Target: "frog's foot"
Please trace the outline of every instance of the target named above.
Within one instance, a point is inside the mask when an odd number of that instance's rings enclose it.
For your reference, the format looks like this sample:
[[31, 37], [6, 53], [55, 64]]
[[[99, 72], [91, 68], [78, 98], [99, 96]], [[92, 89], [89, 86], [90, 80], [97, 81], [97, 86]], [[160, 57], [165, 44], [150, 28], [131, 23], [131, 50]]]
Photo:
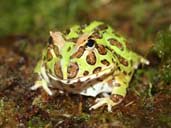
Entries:
[[107, 106], [107, 108], [109, 112], [112, 112], [112, 107], [118, 104], [123, 100], [121, 99], [117, 100], [117, 101], [112, 99], [111, 97], [106, 97], [102, 98], [97, 98], [95, 102], [97, 103], [91, 107], [90, 106], [90, 110], [99, 108], [100, 107], [106, 104]]
[[149, 65], [150, 63], [148, 60], [142, 57], [140, 60], [141, 63], [144, 64]]
[[52, 95], [52, 91], [49, 89], [48, 84], [44, 79], [40, 80], [39, 80], [35, 82], [35, 83], [31, 88], [31, 90], [35, 90], [41, 87], [50, 95]]

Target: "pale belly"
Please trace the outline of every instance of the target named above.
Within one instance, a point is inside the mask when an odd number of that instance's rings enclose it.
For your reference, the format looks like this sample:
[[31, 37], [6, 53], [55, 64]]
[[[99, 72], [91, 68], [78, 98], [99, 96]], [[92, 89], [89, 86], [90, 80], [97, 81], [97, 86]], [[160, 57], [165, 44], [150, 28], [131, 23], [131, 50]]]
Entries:
[[103, 94], [111, 93], [112, 91], [112, 86], [115, 82], [116, 81], [112, 80], [112, 76], [109, 74], [105, 75], [107, 76], [103, 76], [103, 79], [99, 80], [100, 79], [95, 79], [90, 81], [84, 82], [78, 82], [74, 84], [65, 84], [60, 82], [56, 80], [51, 80], [51, 84], [54, 85], [51, 87], [58, 88], [60, 90], [64, 91], [65, 93], [65, 91], [77, 94], [81, 94], [82, 95], [96, 97], [97, 95], [102, 93]]
[[80, 92], [81, 95], [90, 96], [95, 97], [99, 94], [104, 93], [110, 93], [112, 91], [112, 87], [108, 85], [110, 84], [107, 83], [100, 82], [96, 83], [96, 84], [85, 89]]

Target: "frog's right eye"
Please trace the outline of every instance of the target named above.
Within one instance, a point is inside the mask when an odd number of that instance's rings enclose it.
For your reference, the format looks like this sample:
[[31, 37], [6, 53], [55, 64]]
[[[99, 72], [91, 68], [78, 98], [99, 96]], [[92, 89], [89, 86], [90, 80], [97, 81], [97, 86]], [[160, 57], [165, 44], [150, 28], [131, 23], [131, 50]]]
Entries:
[[89, 39], [86, 44], [87, 47], [92, 48], [94, 46], [95, 42], [94, 40], [90, 39]]
[[53, 38], [50, 36], [48, 40], [49, 45], [50, 44], [53, 44]]

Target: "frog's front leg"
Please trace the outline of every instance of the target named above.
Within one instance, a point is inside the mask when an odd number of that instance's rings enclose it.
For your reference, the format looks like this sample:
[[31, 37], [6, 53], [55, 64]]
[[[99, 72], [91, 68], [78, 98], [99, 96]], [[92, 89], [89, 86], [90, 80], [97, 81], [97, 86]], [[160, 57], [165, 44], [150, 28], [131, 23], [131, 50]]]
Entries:
[[50, 95], [52, 95], [52, 93], [50, 89], [49, 88], [49, 84], [50, 82], [45, 70], [45, 68], [43, 65], [40, 70], [40, 72], [38, 72], [39, 77], [39, 81], [38, 79], [33, 86], [32, 85], [31, 90], [36, 90], [36, 89], [41, 87]]
[[97, 98], [96, 100], [96, 104], [91, 107], [90, 110], [92, 109], [96, 109], [104, 105], [107, 105], [107, 108], [109, 112], [112, 112], [112, 107], [120, 103], [121, 103], [121, 102], [124, 98], [126, 94], [126, 90], [128, 86], [129, 80], [127, 76], [126, 76], [122, 73], [121, 73], [117, 76], [115, 76], [115, 80], [113, 80], [112, 85], [112, 91], [110, 96], [108, 96], [101, 98]]

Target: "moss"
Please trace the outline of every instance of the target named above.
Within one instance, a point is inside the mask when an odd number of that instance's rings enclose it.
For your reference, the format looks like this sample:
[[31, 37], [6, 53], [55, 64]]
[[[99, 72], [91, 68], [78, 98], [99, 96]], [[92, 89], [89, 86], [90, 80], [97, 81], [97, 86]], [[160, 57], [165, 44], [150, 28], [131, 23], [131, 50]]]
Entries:
[[163, 81], [168, 85], [171, 84], [171, 59], [168, 59], [161, 67], [161, 72], [160, 76]]
[[159, 114], [159, 122], [165, 124], [165, 126], [170, 127], [171, 127], [171, 116], [169, 116], [166, 114]]
[[157, 34], [155, 43], [153, 49], [157, 54], [159, 58], [160, 58], [164, 61], [168, 60], [166, 59], [171, 59], [171, 55], [170, 57], [171, 53], [171, 32], [169, 31], [159, 31], [161, 32], [157, 32], [159, 33]]
[[44, 127], [48, 128], [52, 128], [52, 127], [51, 123], [49, 123], [46, 121], [41, 119], [41, 117], [37, 116], [35, 116], [31, 118], [28, 122], [28, 128], [46, 128]]
[[160, 77], [160, 79], [164, 81], [165, 84], [170, 84], [171, 78], [171, 32], [169, 31], [162, 31], [158, 33], [156, 37], [156, 42], [153, 48], [153, 52], [155, 52], [161, 60], [161, 61], [158, 68], [159, 68], [158, 71], [159, 71], [158, 73]]

